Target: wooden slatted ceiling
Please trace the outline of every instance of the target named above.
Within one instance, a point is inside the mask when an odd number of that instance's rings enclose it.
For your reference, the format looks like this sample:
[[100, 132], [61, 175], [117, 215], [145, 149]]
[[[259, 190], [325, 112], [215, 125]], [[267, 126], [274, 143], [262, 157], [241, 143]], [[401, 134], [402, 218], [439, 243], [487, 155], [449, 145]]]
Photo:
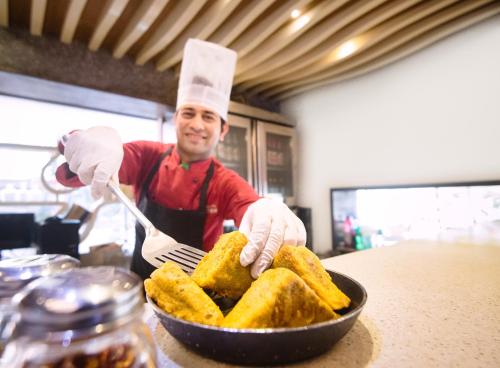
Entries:
[[65, 43], [71, 43], [73, 39], [74, 34], [84, 8], [88, 0], [70, 0], [69, 3], [64, 20], [60, 36], [60, 40]]
[[118, 59], [125, 57], [133, 59], [139, 66], [151, 63], [160, 71], [171, 69], [178, 71], [185, 41], [191, 37], [209, 40], [237, 50], [239, 57], [235, 78], [235, 94], [252, 95], [273, 100], [280, 100], [314, 88], [364, 74], [400, 59], [458, 31], [496, 15], [500, 14], [500, 0], [30, 0], [0, 0], [0, 27], [27, 28], [33, 36], [56, 37], [65, 43], [85, 43], [91, 51], [104, 50]]
[[90, 50], [95, 51], [100, 47], [104, 39], [107, 35], [109, 31], [123, 12], [129, 0], [107, 0], [97, 20], [95, 28], [93, 32], [90, 40], [88, 46]]
[[185, 6], [181, 2], [177, 2], [176, 7], [169, 16], [162, 20], [162, 22], [158, 29], [154, 32], [138, 53], [136, 61], [138, 65], [143, 65], [148, 61], [167, 47], [173, 40], [177, 38], [193, 19], [206, 3], [206, 0], [191, 1]]
[[[364, 40], [360, 37], [356, 38], [355, 32], [350, 31], [336, 42], [331, 42], [327, 48], [322, 48], [320, 52], [316, 56], [305, 61], [301, 60], [299, 65], [289, 66], [295, 73], [292, 75], [282, 75], [284, 74], [270, 76], [260, 79], [267, 81], [256, 89], [259, 93], [264, 90], [273, 92], [282, 91], [280, 87], [285, 83], [295, 82], [300, 79], [301, 81], [308, 80], [307, 78], [329, 68], [339, 60], [338, 47], [351, 39], [353, 43], [358, 43], [358, 51], [368, 39]], [[462, 1], [455, 5], [456, 8], [470, 9], [485, 3], [489, 0], [475, 0], [473, 1]], [[366, 31], [376, 24], [375, 28], [379, 28], [379, 32], [384, 23], [376, 21], [378, 17], [367, 17], [366, 21], [372, 23], [362, 31]], [[410, 15], [405, 12], [401, 14], [399, 21], [395, 23], [396, 25], [404, 22]], [[380, 19], [386, 20], [387, 12], [381, 12]], [[359, 25], [356, 29], [362, 29], [364, 25]], [[435, 14], [433, 17], [442, 19]], [[442, 2], [443, 0], [433, 2], [436, 3]], [[426, 2], [430, 4], [433, 0]], [[366, 20], [362, 18], [359, 20]]]
[[113, 49], [113, 56], [120, 59], [130, 48], [151, 26], [163, 9], [167, 4], [168, 0], [145, 0], [133, 15], [125, 28]]
[[47, 4], [47, 0], [40, 0], [32, 3], [31, 9], [30, 20], [30, 33], [36, 36], [40, 36], [42, 33], [43, 26], [46, 9]]
[[4, 27], [8, 27], [9, 23], [9, 19], [8, 15], [9, 11], [9, 7], [8, 0], [0, 0], [0, 26]]
[[292, 88], [280, 94], [280, 99], [287, 98], [312, 89], [358, 76], [379, 68], [409, 55], [450, 35], [494, 16], [500, 14], [500, 9], [499, 4], [489, 4], [488, 6], [478, 9], [463, 16], [441, 25], [427, 32], [421, 32], [414, 30], [407, 36], [408, 42], [401, 42], [402, 46], [395, 48], [390, 45], [384, 46], [384, 50], [376, 53], [381, 56], [372, 58], [370, 62], [358, 63], [356, 67], [345, 68], [336, 73], [331, 73], [331, 75], [314, 83], [304, 83], [298, 87]]
[[214, 0], [207, 3], [205, 11], [202, 15], [196, 17], [170, 45], [166, 49], [160, 56], [156, 64], [158, 70], [162, 71], [177, 64], [181, 61], [183, 49], [186, 41], [190, 38], [206, 39], [216, 30], [238, 5], [241, 0]]

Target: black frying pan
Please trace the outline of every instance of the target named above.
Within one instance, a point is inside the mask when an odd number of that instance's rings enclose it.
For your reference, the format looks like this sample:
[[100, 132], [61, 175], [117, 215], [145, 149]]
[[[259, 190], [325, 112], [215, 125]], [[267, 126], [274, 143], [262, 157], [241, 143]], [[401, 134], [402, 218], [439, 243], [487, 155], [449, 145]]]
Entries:
[[337, 286], [347, 295], [351, 298], [351, 306], [339, 312], [343, 315], [339, 319], [298, 328], [246, 329], [238, 329], [222, 328], [194, 323], [173, 317], [163, 311], [148, 297], [147, 299], [165, 329], [180, 342], [195, 352], [212, 359], [242, 365], [267, 365], [291, 363], [316, 356], [327, 351], [349, 331], [359, 315], [367, 300], [367, 293], [361, 284], [349, 277], [339, 273], [328, 271]]

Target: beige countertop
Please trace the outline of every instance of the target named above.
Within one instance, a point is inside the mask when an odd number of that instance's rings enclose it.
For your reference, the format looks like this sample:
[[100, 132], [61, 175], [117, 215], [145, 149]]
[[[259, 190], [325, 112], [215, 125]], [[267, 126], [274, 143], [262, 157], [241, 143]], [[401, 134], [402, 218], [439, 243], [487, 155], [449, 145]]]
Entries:
[[[316, 358], [292, 365], [294, 367], [446, 367], [500, 367], [500, 247], [483, 245], [463, 245], [437, 244], [425, 242], [409, 242], [395, 246], [368, 250], [322, 260], [326, 268], [349, 275], [361, 283], [367, 290], [368, 300], [358, 320], [350, 331], [328, 352]], [[231, 365], [206, 359], [189, 351], [168, 334], [153, 315], [147, 320], [158, 346], [159, 367], [232, 367]]]

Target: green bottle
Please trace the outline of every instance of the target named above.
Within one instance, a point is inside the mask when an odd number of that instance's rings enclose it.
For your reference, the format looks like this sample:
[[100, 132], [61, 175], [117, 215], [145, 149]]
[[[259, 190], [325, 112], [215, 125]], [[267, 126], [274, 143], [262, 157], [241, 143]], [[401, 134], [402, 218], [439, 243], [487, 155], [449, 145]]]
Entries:
[[360, 227], [359, 226], [355, 228], [355, 246], [356, 250], [361, 250], [365, 249], [364, 241], [363, 238]]

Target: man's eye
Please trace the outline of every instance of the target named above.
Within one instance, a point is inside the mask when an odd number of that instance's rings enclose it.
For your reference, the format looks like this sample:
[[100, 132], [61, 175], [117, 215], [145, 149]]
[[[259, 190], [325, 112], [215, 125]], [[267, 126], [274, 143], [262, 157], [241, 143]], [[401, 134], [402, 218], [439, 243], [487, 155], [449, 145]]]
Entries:
[[182, 117], [187, 118], [191, 118], [195, 115], [193, 113], [186, 111], [181, 113]]
[[211, 122], [215, 121], [215, 116], [210, 114], [211, 115], [204, 115], [204, 120], [210, 122]]

